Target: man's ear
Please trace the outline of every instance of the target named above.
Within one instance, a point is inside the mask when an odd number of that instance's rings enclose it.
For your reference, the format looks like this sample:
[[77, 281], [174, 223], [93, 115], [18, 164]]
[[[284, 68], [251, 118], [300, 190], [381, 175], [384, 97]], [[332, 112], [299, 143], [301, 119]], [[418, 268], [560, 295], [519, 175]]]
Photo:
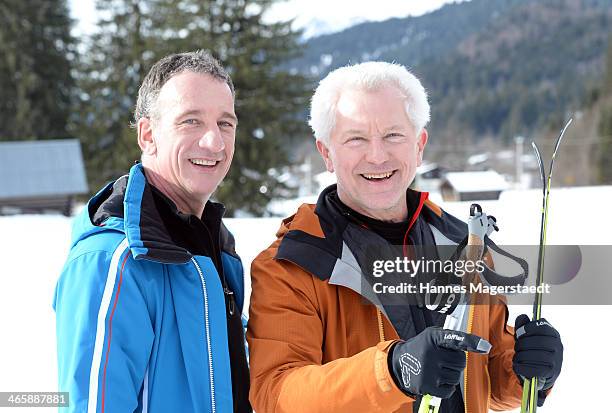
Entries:
[[418, 150], [417, 157], [417, 166], [420, 166], [422, 163], [424, 151], [426, 145], [428, 140], [428, 134], [427, 129], [423, 128], [420, 133], [420, 134], [417, 139], [417, 146]]
[[155, 154], [157, 150], [152, 128], [152, 123], [151, 119], [142, 117], [144, 118], [140, 118], [137, 124], [138, 144], [141, 149], [143, 154], [150, 155], [150, 156]]
[[327, 171], [332, 172], [334, 172], [333, 162], [331, 160], [329, 154], [329, 150], [327, 146], [320, 140], [316, 139], [316, 145], [317, 149], [321, 155], [325, 163]]

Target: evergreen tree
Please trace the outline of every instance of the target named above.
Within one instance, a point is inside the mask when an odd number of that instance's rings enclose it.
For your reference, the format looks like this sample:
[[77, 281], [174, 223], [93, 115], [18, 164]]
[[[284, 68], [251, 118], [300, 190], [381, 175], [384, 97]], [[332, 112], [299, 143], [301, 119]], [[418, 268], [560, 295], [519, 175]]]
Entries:
[[602, 105], [600, 121], [598, 126], [598, 130], [600, 138], [599, 163], [599, 171], [600, 183], [607, 184], [612, 183], [612, 104], [609, 102], [612, 101], [612, 35], [608, 43], [608, 47], [606, 57], [606, 71], [604, 77], [604, 83], [603, 87], [604, 101], [608, 103]]
[[145, 27], [148, 17], [144, 9], [146, 2], [138, 0], [97, 0], [96, 7], [101, 18], [98, 22], [98, 30], [88, 39], [79, 70], [78, 84], [80, 89], [78, 114], [75, 120], [74, 132], [82, 141], [90, 188], [95, 191], [107, 182], [123, 175], [140, 155], [135, 133], [130, 127], [139, 85], [155, 56], [150, 51], [150, 45], [145, 34]]
[[74, 41], [70, 34], [71, 22], [65, 0], [1, 0], [0, 5], [0, 140], [40, 139], [66, 137], [66, 130], [74, 87], [74, 81], [71, 74], [71, 62], [74, 58]]
[[598, 130], [600, 138], [599, 155], [599, 176], [601, 184], [612, 184], [612, 104], [604, 105], [601, 111], [601, 117]]
[[[228, 206], [228, 216], [239, 210], [257, 215], [265, 214], [269, 199], [291, 195], [291, 190], [278, 180], [280, 168], [288, 163], [287, 143], [307, 135], [305, 119], [302, 114], [307, 104], [310, 86], [302, 75], [292, 74], [281, 69], [282, 64], [296, 55], [298, 34], [291, 30], [289, 23], [263, 23], [262, 15], [274, 1], [268, 0], [158, 0], [143, 1], [115, 0], [107, 10], [111, 17], [101, 27], [94, 56], [100, 57], [94, 70], [89, 70], [89, 74], [108, 73], [87, 86], [88, 91], [106, 91], [104, 96], [89, 97], [93, 116], [89, 116], [98, 136], [91, 140], [89, 155], [92, 172], [107, 180], [128, 168], [132, 161], [138, 157], [135, 134], [127, 128], [128, 120], [136, 98], [137, 86], [154, 60], [168, 54], [206, 48], [220, 60], [231, 75], [236, 88], [236, 111], [239, 119], [234, 159], [228, 175], [214, 197]], [[98, 119], [101, 109], [114, 115]], [[124, 14], [118, 11], [136, 9]]]
[[175, 7], [178, 22], [190, 21], [193, 23], [171, 28], [181, 34], [166, 44], [176, 50], [192, 50], [205, 45], [219, 58], [230, 73], [236, 88], [236, 110], [239, 121], [236, 139], [236, 151], [230, 172], [215, 195], [232, 213], [239, 209], [259, 215], [265, 214], [266, 206], [271, 199], [291, 195], [290, 189], [278, 180], [279, 168], [289, 162], [285, 148], [290, 148], [289, 142], [295, 142], [308, 134], [303, 114], [309, 95], [309, 85], [303, 76], [289, 73], [280, 69], [281, 65], [296, 56], [298, 50], [297, 33], [292, 32], [289, 23], [264, 24], [262, 15], [274, 1], [267, 0], [248, 1], [242, 0], [208, 1], [189, 0], [180, 2], [182, 7]]

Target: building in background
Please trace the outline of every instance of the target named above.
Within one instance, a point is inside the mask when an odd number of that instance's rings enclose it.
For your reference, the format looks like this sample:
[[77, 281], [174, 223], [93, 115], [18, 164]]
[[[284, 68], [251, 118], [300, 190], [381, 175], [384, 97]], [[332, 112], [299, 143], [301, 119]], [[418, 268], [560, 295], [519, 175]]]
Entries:
[[421, 166], [417, 167], [415, 178], [411, 186], [414, 189], [430, 193], [439, 193], [441, 182], [447, 170], [436, 163], [428, 162], [424, 162]]
[[501, 193], [510, 186], [501, 175], [494, 171], [490, 170], [488, 171], [454, 172], [449, 172], [445, 174], [440, 187], [440, 191], [444, 201], [462, 201], [485, 200], [498, 200]]
[[59, 140], [23, 141], [0, 142], [0, 214], [59, 212], [67, 216], [71, 214], [76, 196], [86, 194], [88, 189], [82, 153], [80, 143], [77, 139]]

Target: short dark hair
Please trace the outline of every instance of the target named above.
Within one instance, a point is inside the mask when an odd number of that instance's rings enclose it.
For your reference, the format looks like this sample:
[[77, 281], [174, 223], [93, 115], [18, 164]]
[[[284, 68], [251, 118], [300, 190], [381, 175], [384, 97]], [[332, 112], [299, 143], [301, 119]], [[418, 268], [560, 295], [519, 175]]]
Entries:
[[233, 96], [235, 96], [234, 86], [228, 73], [222, 66], [219, 61], [212, 56], [208, 51], [202, 50], [168, 55], [155, 63], [151, 68], [145, 77], [139, 89], [137, 101], [134, 113], [134, 122], [137, 123], [140, 118], [152, 118], [154, 106], [157, 101], [161, 89], [166, 82], [173, 76], [186, 71], [197, 73], [207, 74], [217, 79], [226, 83], [229, 87]]

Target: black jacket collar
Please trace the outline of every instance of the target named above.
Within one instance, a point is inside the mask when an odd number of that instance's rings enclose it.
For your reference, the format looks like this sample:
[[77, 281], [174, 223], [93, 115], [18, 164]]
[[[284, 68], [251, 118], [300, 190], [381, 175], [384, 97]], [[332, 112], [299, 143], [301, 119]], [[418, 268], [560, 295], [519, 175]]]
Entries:
[[[164, 263], [186, 263], [192, 258], [192, 254], [184, 248], [176, 245], [164, 225], [159, 212], [156, 207], [152, 191], [152, 187], [146, 179], [141, 165], [136, 165], [132, 170], [129, 176], [125, 175], [109, 185], [91, 201], [88, 207], [91, 221], [94, 225], [101, 226], [111, 217], [122, 219], [133, 219], [130, 217], [126, 218], [126, 198], [131, 190], [139, 193], [130, 193], [130, 200], [137, 200], [136, 205], [139, 210], [138, 223], [131, 223], [138, 226], [138, 238], [134, 243], [141, 243], [146, 252], [138, 257]], [[237, 258], [234, 239], [221, 220], [225, 210], [222, 204], [208, 201], [205, 208], [207, 219], [219, 220], [220, 230], [221, 250]], [[129, 185], [129, 179], [143, 180], [142, 185]]]

